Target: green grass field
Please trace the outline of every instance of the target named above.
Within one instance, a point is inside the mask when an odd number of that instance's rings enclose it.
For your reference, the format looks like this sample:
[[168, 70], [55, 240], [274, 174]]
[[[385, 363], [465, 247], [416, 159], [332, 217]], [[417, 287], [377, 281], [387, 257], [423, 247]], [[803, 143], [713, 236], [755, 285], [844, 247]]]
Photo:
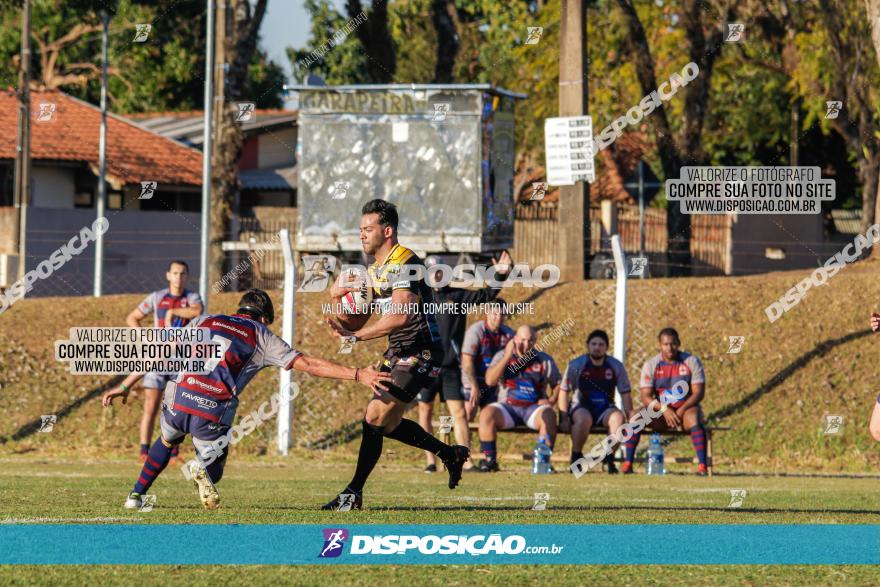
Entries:
[[[156, 508], [150, 513], [128, 512], [120, 506], [140, 466], [136, 462], [121, 460], [66, 462], [57, 459], [5, 458], [0, 463], [0, 521], [4, 523], [244, 523], [311, 524], [370, 523], [405, 524], [605, 524], [678, 523], [765, 524], [775, 523], [880, 524], [880, 478], [784, 477], [718, 475], [710, 479], [681, 474], [653, 477], [641, 475], [625, 477], [591, 473], [577, 481], [570, 475], [532, 476], [524, 463], [508, 462], [499, 474], [467, 474], [461, 486], [452, 492], [445, 487], [445, 473], [424, 475], [416, 461], [381, 464], [368, 484], [364, 512], [322, 512], [316, 509], [349, 479], [353, 461], [331, 463], [314, 459], [239, 458], [232, 456], [220, 488], [224, 503], [217, 512], [203, 512], [190, 486], [177, 469], [169, 468], [150, 491], [158, 496]], [[150, 578], [195, 581], [214, 579], [235, 584], [287, 583], [317, 585], [337, 580], [342, 584], [525, 584], [540, 580], [553, 584], [583, 584], [587, 579], [612, 579], [628, 584], [792, 584], [796, 583], [877, 584], [880, 580], [879, 567], [832, 567], [740, 566], [716, 567], [670, 566], [544, 567], [540, 566], [466, 567], [437, 566], [353, 567], [293, 568], [262, 566], [217, 569], [177, 566], [147, 570], [126, 566], [74, 567], [0, 567], [0, 582], [83, 584], [97, 579], [106, 584], [125, 584]], [[535, 491], [551, 494], [546, 512], [530, 511]], [[748, 494], [741, 508], [729, 508], [731, 489], [745, 489]]]

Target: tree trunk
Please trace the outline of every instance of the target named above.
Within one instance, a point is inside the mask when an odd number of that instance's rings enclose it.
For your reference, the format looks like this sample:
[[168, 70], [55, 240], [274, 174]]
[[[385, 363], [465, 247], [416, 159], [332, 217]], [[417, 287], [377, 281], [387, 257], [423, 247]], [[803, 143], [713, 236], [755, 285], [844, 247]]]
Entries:
[[437, 62], [435, 68], [434, 83], [452, 83], [454, 78], [452, 74], [456, 56], [459, 49], [459, 41], [451, 11], [455, 10], [454, 0], [432, 0], [432, 21], [438, 38], [437, 51]]
[[[395, 82], [396, 60], [396, 54], [392, 38], [388, 26], [387, 0], [380, 0], [372, 3], [372, 8], [367, 17], [367, 21], [356, 27], [356, 33], [368, 58], [367, 65], [368, 82], [382, 84]], [[347, 0], [347, 11], [350, 19], [356, 18], [363, 10], [360, 0]]]
[[[875, 51], [875, 56], [880, 65], [880, 0], [865, 0], [865, 4], [868, 22], [871, 23], [871, 36]], [[880, 170], [876, 161], [872, 169], [873, 177], [868, 177], [873, 187], [872, 194], [874, 205], [872, 220], [872, 224], [878, 218], [880, 218], [880, 200], [877, 196], [880, 189]], [[880, 246], [872, 247], [872, 257], [876, 258], [880, 257]], [[867, 224], [864, 220], [863, 215], [863, 224], [867, 230]], [[867, 195], [868, 189], [863, 192]]]
[[[211, 235], [209, 282], [214, 283], [224, 274], [225, 256], [220, 244], [237, 236], [229, 233], [233, 214], [240, 213], [235, 208], [239, 187], [238, 178], [238, 161], [241, 155], [243, 139], [241, 124], [237, 119], [239, 112], [238, 102], [256, 102], [256, 96], [249, 96], [248, 68], [256, 50], [258, 33], [266, 8], [267, 0], [258, 0], [252, 11], [248, 0], [234, 0], [230, 3], [231, 19], [218, 10], [217, 27], [226, 26], [225, 63], [229, 64], [224, 87], [215, 87], [215, 93], [223, 94], [223, 101], [217, 105], [219, 123], [215, 129], [212, 158]], [[223, 64], [218, 56], [218, 67]]]

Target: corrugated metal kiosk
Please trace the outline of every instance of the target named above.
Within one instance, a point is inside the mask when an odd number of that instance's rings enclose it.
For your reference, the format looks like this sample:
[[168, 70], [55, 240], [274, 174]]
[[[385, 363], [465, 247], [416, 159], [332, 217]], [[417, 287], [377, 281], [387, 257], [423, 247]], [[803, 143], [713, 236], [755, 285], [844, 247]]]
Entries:
[[400, 242], [420, 253], [485, 253], [513, 247], [514, 100], [526, 97], [486, 85], [367, 85], [363, 86], [298, 86], [291, 89], [299, 92], [299, 141], [297, 148], [299, 173], [297, 250], [314, 252], [361, 251], [359, 236], [360, 210], [364, 203], [375, 197], [396, 203], [400, 214]]

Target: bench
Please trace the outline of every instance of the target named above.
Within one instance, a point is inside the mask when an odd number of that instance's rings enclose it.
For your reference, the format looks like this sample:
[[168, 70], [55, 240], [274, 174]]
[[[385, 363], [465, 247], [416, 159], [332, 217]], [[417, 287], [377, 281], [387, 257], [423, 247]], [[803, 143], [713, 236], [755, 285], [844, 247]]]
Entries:
[[[718, 426], [712, 427], [706, 427], [707, 471], [710, 477], [713, 473], [714, 458], [713, 447], [713, 432], [724, 431], [729, 431], [731, 427], [722, 427]], [[588, 451], [595, 443], [596, 438], [602, 439], [609, 434], [607, 427], [600, 426], [591, 428], [589, 437], [585, 446]], [[497, 431], [501, 433], [536, 434], [535, 431], [525, 426], [520, 425], [513, 428]], [[669, 431], [656, 431], [661, 436], [690, 436], [689, 431], [671, 430]], [[694, 458], [678, 457], [673, 460], [678, 463], [692, 463]], [[443, 441], [449, 445], [452, 432], [442, 433]], [[478, 431], [479, 427], [478, 422], [469, 422], [470, 431]], [[436, 431], [440, 428], [440, 422], [436, 421], [431, 423]], [[523, 460], [531, 460], [531, 454], [522, 454]], [[567, 460], [567, 458], [561, 457], [553, 457], [553, 460]], [[653, 434], [655, 431], [647, 430], [642, 434]], [[569, 433], [557, 432], [557, 436], [565, 435]], [[643, 462], [644, 458], [638, 461]]]

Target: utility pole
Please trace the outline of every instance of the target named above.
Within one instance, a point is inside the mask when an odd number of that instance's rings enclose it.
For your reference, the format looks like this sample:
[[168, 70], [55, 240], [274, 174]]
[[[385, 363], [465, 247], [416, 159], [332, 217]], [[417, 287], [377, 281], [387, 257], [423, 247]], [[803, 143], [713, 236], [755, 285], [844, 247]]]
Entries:
[[30, 33], [31, 27], [31, 11], [30, 0], [24, 0], [22, 10], [21, 59], [18, 87], [19, 104], [17, 145], [14, 186], [15, 204], [19, 209], [17, 243], [18, 257], [17, 280], [23, 280], [26, 268], [26, 240], [27, 212], [30, 196], [30, 175], [31, 167], [30, 130], [31, 125], [30, 114], [30, 93], [29, 89], [30, 77], [31, 51]]
[[[102, 66], [100, 100], [101, 120], [99, 135], [99, 165], [98, 192], [96, 206], [96, 218], [99, 220], [105, 216], [106, 210], [106, 160], [107, 138], [107, 79], [108, 63], [109, 27], [110, 15], [105, 9], [101, 13], [103, 27], [102, 34]], [[102, 293], [104, 253], [104, 236], [102, 232], [96, 234], [93, 292], [93, 297], [101, 297]]]
[[211, 179], [212, 175], [211, 159], [212, 155], [212, 121], [214, 90], [213, 86], [214, 76], [214, 56], [215, 0], [207, 0], [206, 31], [206, 66], [204, 94], [204, 107], [202, 197], [201, 222], [200, 265], [200, 292], [206, 313], [208, 308], [210, 252]]
[[[582, 116], [588, 114], [587, 43], [587, 23], [586, 0], [562, 0], [559, 70], [559, 116]], [[588, 182], [579, 182], [571, 186], [560, 186], [558, 215], [559, 219], [559, 260], [561, 279], [566, 280], [581, 280], [589, 277], [590, 251], [591, 245], [589, 187]]]

